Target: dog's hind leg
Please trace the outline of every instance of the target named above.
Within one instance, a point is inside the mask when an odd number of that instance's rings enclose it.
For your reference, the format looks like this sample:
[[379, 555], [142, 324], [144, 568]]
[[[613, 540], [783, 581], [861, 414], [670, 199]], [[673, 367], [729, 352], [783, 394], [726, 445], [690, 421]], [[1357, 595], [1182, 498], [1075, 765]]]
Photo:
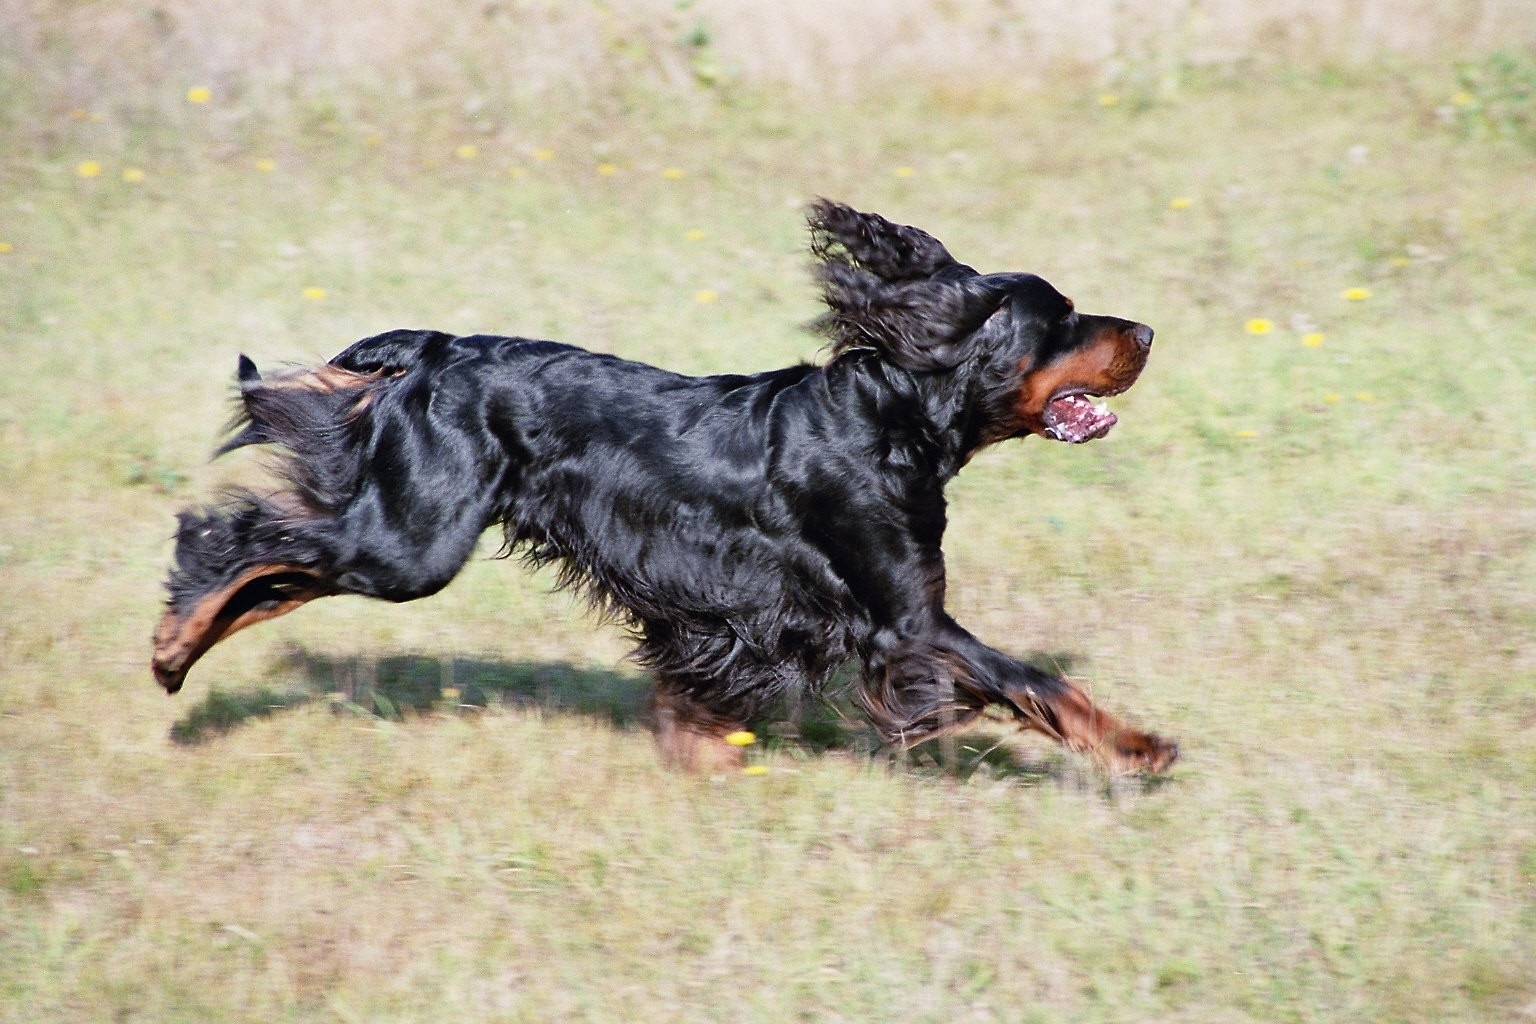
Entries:
[[244, 628], [285, 614], [316, 598], [349, 593], [398, 602], [434, 594], [450, 581], [470, 555], [488, 517], [488, 500], [465, 499], [458, 507], [446, 508], [444, 500], [423, 494], [413, 510], [418, 525], [432, 524], [430, 531], [420, 532], [391, 524], [373, 514], [366, 500], [362, 512], [331, 518], [295, 517], [269, 500], [248, 496], [235, 504], [205, 514], [183, 513], [178, 534], [175, 564], [167, 584], [170, 596], [154, 636], [152, 666], [156, 679], [171, 694], [179, 690], [190, 667], [214, 645]]
[[[206, 576], [207, 564], [198, 578], [186, 573], [172, 575], [172, 596], [156, 627], [151, 665], [156, 679], [171, 695], [178, 691], [192, 665], [219, 641], [247, 627], [288, 613], [312, 599], [342, 592], [311, 564], [261, 561], [253, 563], [238, 556], [232, 573], [225, 567], [213, 577]], [[183, 519], [183, 530], [208, 527]], [[179, 551], [185, 569], [193, 564]]]
[[[192, 665], [215, 644], [247, 626], [279, 616], [321, 596], [353, 594], [399, 602], [434, 594], [456, 575], [494, 514], [495, 486], [506, 457], [468, 418], [426, 415], [387, 392], [397, 383], [333, 368], [264, 381], [244, 362], [240, 379], [248, 415], [240, 443], [279, 443], [289, 451], [278, 470], [288, 488], [268, 497], [245, 492], [223, 508], [181, 515], [167, 605], [154, 636], [152, 671], [166, 691], [176, 693]], [[449, 388], [432, 396], [439, 406], [454, 411], [454, 393]]]

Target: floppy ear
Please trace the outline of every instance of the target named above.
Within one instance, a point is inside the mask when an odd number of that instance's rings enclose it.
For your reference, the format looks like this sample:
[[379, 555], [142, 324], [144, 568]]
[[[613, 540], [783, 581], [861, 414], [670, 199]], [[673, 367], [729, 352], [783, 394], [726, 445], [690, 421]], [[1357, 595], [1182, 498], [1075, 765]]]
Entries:
[[825, 264], [839, 263], [862, 270], [884, 281], [892, 283], [930, 279], [935, 277], [958, 278], [976, 274], [973, 269], [957, 262], [937, 239], [918, 228], [896, 224], [876, 214], [859, 212], [845, 205], [822, 198], [811, 204], [808, 213], [812, 253]]
[[832, 338], [835, 354], [854, 348], [872, 348], [897, 365], [914, 372], [952, 369], [968, 356], [968, 343], [986, 320], [1007, 300], [1012, 289], [1025, 274], [974, 275], [960, 280], [929, 280], [893, 284], [844, 263], [830, 261], [818, 271], [829, 312], [813, 325]]

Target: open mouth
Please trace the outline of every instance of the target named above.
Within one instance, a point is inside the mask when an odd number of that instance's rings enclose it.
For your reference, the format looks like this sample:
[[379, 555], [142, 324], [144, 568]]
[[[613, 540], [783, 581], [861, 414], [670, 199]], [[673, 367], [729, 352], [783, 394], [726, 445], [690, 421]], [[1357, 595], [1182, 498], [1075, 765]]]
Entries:
[[1096, 404], [1089, 395], [1081, 393], [1056, 395], [1046, 406], [1043, 415], [1046, 436], [1056, 440], [1077, 444], [1103, 437], [1117, 423], [1117, 417], [1107, 409], [1102, 401]]

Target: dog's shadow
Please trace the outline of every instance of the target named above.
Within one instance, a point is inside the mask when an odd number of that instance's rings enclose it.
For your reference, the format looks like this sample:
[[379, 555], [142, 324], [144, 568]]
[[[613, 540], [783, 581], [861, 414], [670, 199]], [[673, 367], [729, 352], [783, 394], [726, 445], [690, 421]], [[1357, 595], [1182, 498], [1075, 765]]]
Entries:
[[[438, 658], [408, 653], [376, 657], [325, 655], [297, 647], [288, 649], [271, 673], [281, 683], [233, 691], [215, 689], [170, 728], [170, 740], [183, 746], [205, 743], [255, 720], [321, 701], [339, 713], [397, 719], [430, 713], [473, 714], [496, 708], [532, 708], [590, 718], [621, 731], [642, 728], [652, 686], [646, 677], [561, 663], [511, 662], [488, 658]], [[872, 759], [884, 757], [917, 772], [968, 779], [979, 774], [1031, 785], [1049, 782], [1081, 786], [1083, 768], [1058, 753], [1026, 750], [993, 732], [981, 730], [943, 737], [902, 753], [884, 748], [850, 696], [825, 696], [782, 707], [751, 726], [768, 745], [806, 758], [834, 754]], [[1036, 655], [1029, 660], [1052, 671], [1065, 672], [1073, 660], [1063, 655]], [[833, 694], [848, 689], [833, 685]]]
[[581, 668], [561, 663], [511, 662], [463, 657], [437, 658], [407, 653], [380, 657], [333, 656], [294, 647], [285, 652], [270, 674], [281, 683], [234, 691], [215, 689], [171, 727], [170, 738], [181, 745], [196, 745], [238, 728], [247, 722], [321, 700], [341, 712], [395, 719], [432, 712], [472, 712], [498, 707], [535, 707], [591, 717], [622, 730], [635, 727], [642, 717], [651, 686], [644, 679], [615, 672]]

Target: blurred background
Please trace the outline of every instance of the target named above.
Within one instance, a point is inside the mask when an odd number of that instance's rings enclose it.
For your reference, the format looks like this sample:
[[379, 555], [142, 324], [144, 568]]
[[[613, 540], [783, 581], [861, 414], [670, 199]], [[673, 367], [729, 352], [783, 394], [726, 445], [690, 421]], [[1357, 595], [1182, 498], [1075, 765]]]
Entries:
[[[635, 0], [0, 3], [0, 1021], [546, 1020], [1415, 1021], [1536, 1019], [1536, 212], [1536, 10], [1528, 0], [1026, 2], [1022, 0]], [[444, 594], [406, 606], [324, 601], [222, 643], [168, 700], [147, 672], [176, 510], [265, 477], [249, 451], [212, 463], [241, 351], [264, 367], [324, 360], [357, 338], [398, 326], [549, 337], [694, 373], [760, 370], [820, 356], [802, 215], [818, 194], [927, 228], [978, 269], [1040, 272], [1085, 309], [1152, 323], [1158, 347], [1109, 438], [1078, 448], [1023, 440], [984, 452], [950, 488], [950, 609], [985, 640], [1080, 678], [1105, 705], [1182, 742], [1184, 760], [1164, 781], [1105, 780], [1077, 758], [993, 722], [973, 736], [904, 754], [881, 749], [836, 692], [757, 722], [751, 775], [693, 778], [662, 771], [639, 719], [648, 687], [622, 633], [496, 550], [495, 536]]]
[[1165, 95], [1194, 69], [1368, 63], [1384, 56], [1442, 62], [1527, 46], [1536, 38], [1530, 5], [1522, 0], [1364, 0], [1322, 6], [1299, 0], [1118, 0], [892, 0], [879, 4], [850, 0], [790, 0], [774, 4], [723, 0], [638, 0], [623, 4], [550, 0], [446, 4], [432, 0], [276, 2], [230, 5], [189, 1], [150, 4], [7, 1], [1, 16], [16, 113], [45, 117], [84, 107], [130, 124], [176, 103], [190, 79], [217, 91], [232, 120], [261, 119], [331, 102], [353, 114], [371, 108], [395, 117], [468, 117], [542, 99], [582, 108], [614, 102], [614, 94], [642, 88], [689, 93], [694, 87], [785, 86], [837, 98], [911, 82], [1037, 88], [1073, 74], [1104, 83], [1132, 81]]

